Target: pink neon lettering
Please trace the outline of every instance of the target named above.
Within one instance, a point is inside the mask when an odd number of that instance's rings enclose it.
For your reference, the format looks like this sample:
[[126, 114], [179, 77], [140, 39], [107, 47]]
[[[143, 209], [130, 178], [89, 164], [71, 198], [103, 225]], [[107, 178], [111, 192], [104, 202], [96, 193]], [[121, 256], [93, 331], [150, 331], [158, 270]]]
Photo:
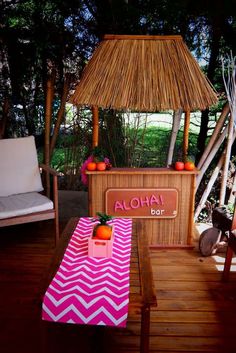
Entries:
[[130, 200], [130, 201], [123, 200], [119, 201], [115, 201], [114, 205], [114, 209], [116, 213], [119, 210], [125, 211], [133, 209], [136, 209], [140, 207], [144, 207], [146, 206], [148, 207], [153, 205], [154, 204], [158, 205], [156, 206], [163, 205], [164, 205], [164, 202], [163, 195], [158, 195], [158, 197], [153, 194], [150, 197], [146, 196], [144, 198], [140, 197], [135, 197], [131, 199]]
[[135, 209], [140, 207], [140, 202], [139, 198], [135, 197], [136, 198], [132, 198], [130, 201], [130, 205], [132, 209]]
[[153, 194], [152, 194], [150, 198], [150, 205], [152, 206], [154, 204], [159, 205], [160, 203], [156, 196]]
[[164, 205], [164, 200], [162, 195], [160, 195], [161, 204]]
[[141, 207], [144, 207], [145, 203], [147, 207], [148, 206], [149, 208], [150, 203], [149, 205], [149, 200], [148, 196], [145, 196], [145, 199], [140, 198], [140, 201]]
[[115, 201], [115, 205], [114, 206], [115, 212], [120, 209], [120, 210], [124, 210], [122, 203], [118, 201]]
[[131, 208], [127, 206], [125, 200], [123, 200], [123, 209], [126, 210], [130, 210]]

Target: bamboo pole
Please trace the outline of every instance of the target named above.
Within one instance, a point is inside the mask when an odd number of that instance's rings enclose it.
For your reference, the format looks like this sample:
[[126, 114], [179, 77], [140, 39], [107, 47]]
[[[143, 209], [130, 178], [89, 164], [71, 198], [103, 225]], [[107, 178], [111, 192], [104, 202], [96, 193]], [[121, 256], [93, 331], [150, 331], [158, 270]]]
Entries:
[[173, 162], [174, 147], [176, 142], [177, 134], [179, 130], [180, 126], [181, 119], [182, 113], [182, 109], [181, 109], [174, 111], [173, 118], [172, 130], [171, 135], [169, 147], [167, 159], [167, 163], [166, 161], [167, 166], [172, 164]]
[[[194, 218], [196, 220], [205, 204], [206, 201], [217, 178], [221, 169], [222, 169], [225, 159], [226, 151], [227, 147], [226, 146], [217, 165], [213, 172], [205, 190], [198, 205], [196, 209]], [[236, 138], [236, 131], [235, 131], [232, 138], [232, 141], [233, 143]]]
[[213, 172], [205, 190], [195, 211], [194, 217], [195, 221], [196, 221], [201, 211], [205, 205], [205, 204], [213, 186], [218, 176], [220, 171], [222, 168], [225, 156], [225, 151], [224, 151], [218, 163]]
[[212, 135], [210, 138], [209, 142], [206, 147], [198, 163], [197, 168], [200, 169], [201, 169], [207, 158], [213, 147], [213, 146], [218, 138], [221, 131], [228, 115], [229, 113], [229, 104], [230, 103], [226, 102], [223, 108], [220, 116], [217, 122]]
[[98, 146], [99, 126], [99, 118], [98, 107], [96, 106], [92, 106], [92, 111], [93, 129], [92, 142], [92, 146], [93, 148], [97, 146]]
[[[225, 64], [223, 57], [222, 60], [222, 75], [229, 105], [230, 109], [229, 130], [227, 144], [226, 149], [226, 153], [223, 171], [222, 175], [222, 179], [219, 202], [220, 206], [225, 204], [226, 187], [228, 176], [228, 171], [231, 154], [232, 146], [234, 140], [233, 135], [235, 134], [234, 127], [236, 120], [236, 83], [235, 79], [236, 71], [236, 62], [235, 64], [236, 59], [231, 52], [226, 61], [226, 68]], [[225, 69], [227, 70], [225, 74]]]
[[190, 110], [186, 110], [185, 113], [184, 133], [183, 146], [183, 158], [185, 162], [187, 160], [188, 152], [189, 140], [189, 136], [190, 118]]
[[228, 176], [228, 172], [230, 159], [232, 146], [233, 142], [234, 120], [233, 114], [230, 114], [229, 127], [228, 138], [227, 142], [225, 158], [223, 171], [222, 176], [221, 188], [220, 192], [219, 205], [220, 206], [224, 205], [225, 202], [226, 188]]
[[199, 172], [199, 173], [196, 178], [197, 179], [196, 184], [196, 185], [197, 190], [203, 177], [211, 162], [215, 156], [220, 147], [223, 142], [225, 138], [227, 133], [228, 127], [225, 127], [225, 128], [221, 134], [218, 138], [207, 157]]

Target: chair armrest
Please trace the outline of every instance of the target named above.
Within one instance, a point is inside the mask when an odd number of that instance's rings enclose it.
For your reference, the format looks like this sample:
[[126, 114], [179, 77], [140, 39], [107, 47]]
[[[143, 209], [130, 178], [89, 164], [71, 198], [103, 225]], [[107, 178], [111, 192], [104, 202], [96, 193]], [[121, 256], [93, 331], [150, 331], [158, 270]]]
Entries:
[[[60, 176], [60, 175], [57, 171], [50, 167], [44, 164], [40, 164], [39, 167], [41, 168], [43, 172], [48, 173], [48, 178], [50, 173], [51, 174], [53, 183], [52, 193], [51, 195], [50, 186], [50, 181], [48, 185], [47, 187], [47, 182], [45, 182], [46, 186], [45, 187], [45, 193], [47, 197], [53, 199], [54, 206], [58, 211], [58, 176]], [[45, 175], [46, 177], [46, 174]]]
[[44, 164], [40, 164], [39, 167], [43, 169], [44, 171], [48, 172], [54, 176], [59, 176], [60, 174], [54, 169]]

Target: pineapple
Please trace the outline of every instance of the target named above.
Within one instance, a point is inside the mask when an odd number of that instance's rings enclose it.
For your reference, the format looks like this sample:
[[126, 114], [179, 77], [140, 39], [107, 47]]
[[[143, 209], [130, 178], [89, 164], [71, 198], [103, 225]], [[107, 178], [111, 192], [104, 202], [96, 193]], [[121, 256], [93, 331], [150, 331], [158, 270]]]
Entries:
[[112, 231], [112, 227], [106, 223], [113, 218], [111, 216], [104, 213], [97, 212], [98, 220], [99, 220], [99, 224], [94, 227], [93, 236], [93, 238], [96, 238], [105, 240], [109, 240], [111, 237]]

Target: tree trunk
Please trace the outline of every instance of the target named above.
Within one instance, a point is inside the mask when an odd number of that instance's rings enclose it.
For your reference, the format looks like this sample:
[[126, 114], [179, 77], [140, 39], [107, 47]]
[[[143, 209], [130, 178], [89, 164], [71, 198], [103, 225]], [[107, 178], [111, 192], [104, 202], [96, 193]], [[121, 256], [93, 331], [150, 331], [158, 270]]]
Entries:
[[167, 166], [171, 165], [173, 163], [173, 159], [174, 149], [178, 132], [180, 127], [181, 118], [182, 114], [182, 109], [175, 111], [173, 115], [173, 120], [171, 136], [169, 145], [169, 149], [167, 159], [167, 163], [166, 161]]
[[125, 152], [124, 143], [125, 145], [124, 130], [122, 120], [122, 113], [112, 110], [107, 110], [107, 113], [104, 114], [105, 128], [100, 131], [102, 132], [100, 144], [105, 150], [108, 145], [108, 154], [111, 158], [111, 162], [114, 167], [124, 166], [125, 162]]
[[[217, 15], [212, 18], [212, 38], [210, 38], [211, 42], [209, 64], [207, 72], [207, 76], [212, 83], [214, 77], [217, 66], [217, 59], [219, 54], [220, 42], [222, 30], [222, 26], [224, 22], [224, 17], [220, 15], [220, 11], [218, 17]], [[207, 137], [209, 117], [209, 109], [205, 109], [202, 113], [200, 130], [197, 144], [198, 152], [196, 160], [197, 164], [203, 153], [205, 148], [205, 144]], [[218, 1], [216, 5], [218, 6]]]
[[5, 97], [3, 104], [2, 120], [1, 118], [0, 123], [0, 139], [4, 138], [7, 124], [7, 122], [9, 118], [9, 98], [7, 97]]
[[55, 147], [61, 124], [64, 118], [65, 108], [68, 95], [70, 86], [70, 77], [71, 76], [67, 75], [64, 80], [63, 89], [61, 100], [60, 107], [57, 114], [57, 117], [53, 133], [51, 140], [50, 147], [50, 161]]
[[205, 109], [207, 110], [202, 111], [200, 129], [197, 142], [197, 146], [198, 152], [196, 158], [196, 162], [198, 165], [198, 162], [200, 159], [204, 151], [207, 137], [208, 130], [209, 114], [209, 109]]
[[[46, 166], [50, 166], [50, 134], [52, 115], [52, 107], [54, 94], [55, 72], [54, 68], [51, 74], [48, 78], [46, 85], [46, 89], [45, 118], [45, 135], [44, 156], [44, 162]], [[46, 193], [49, 198], [50, 194], [50, 184], [49, 173], [46, 173], [46, 177], [45, 181], [46, 187]]]
[[31, 135], [35, 135], [36, 128], [35, 127], [34, 121], [34, 117], [29, 115], [28, 106], [28, 104], [25, 98], [25, 96], [24, 92], [21, 92], [22, 105], [25, 118], [26, 126], [27, 131], [28, 129], [28, 134]]

